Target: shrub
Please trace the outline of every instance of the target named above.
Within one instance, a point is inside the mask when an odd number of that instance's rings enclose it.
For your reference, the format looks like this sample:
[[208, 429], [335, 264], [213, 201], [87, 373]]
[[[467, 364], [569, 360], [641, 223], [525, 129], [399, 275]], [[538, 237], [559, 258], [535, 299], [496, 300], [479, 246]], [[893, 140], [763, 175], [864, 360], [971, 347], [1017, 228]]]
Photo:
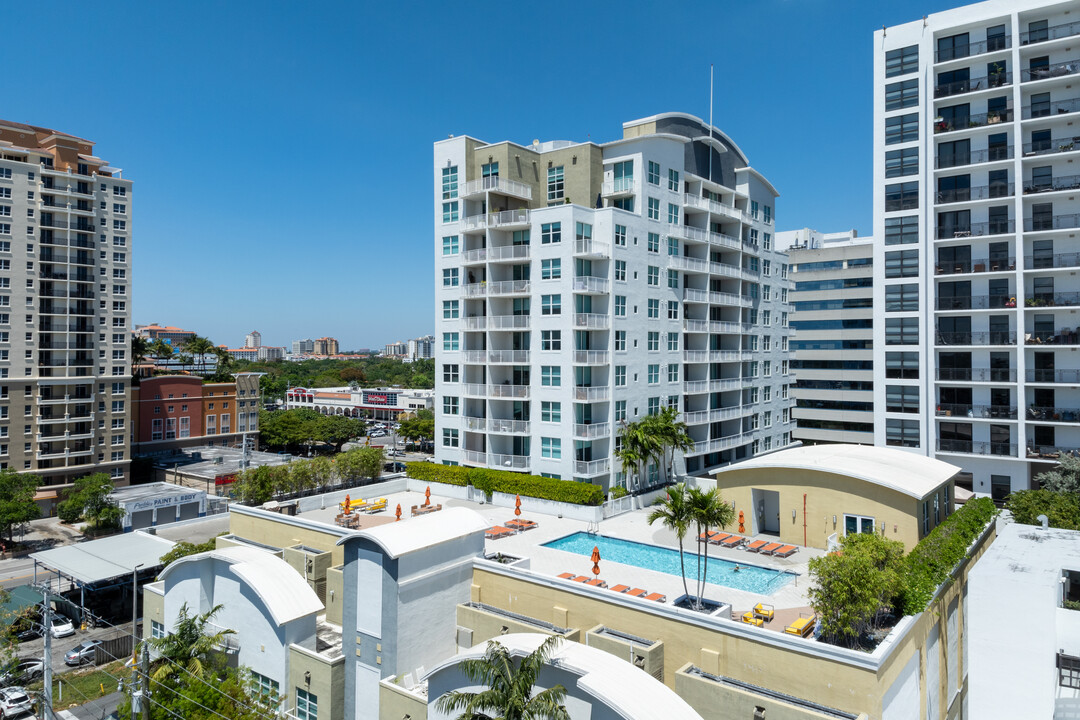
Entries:
[[612, 496], [615, 498], [621, 498], [626, 496], [629, 494], [626, 488], [622, 486], [614, 486], [611, 490]]
[[436, 482], [460, 486], [465, 486], [469, 484], [468, 480], [471, 469], [463, 466], [451, 466], [423, 461], [406, 463], [406, 475], [411, 478], [426, 482]]
[[914, 615], [925, 610], [940, 586], [947, 581], [952, 570], [965, 558], [972, 543], [981, 533], [998, 512], [990, 498], [983, 497], [970, 500], [927, 535], [915, 546], [905, 559], [903, 593], [899, 604], [905, 614]]
[[474, 470], [469, 476], [471, 484], [486, 493], [499, 492], [574, 504], [595, 506], [602, 504], [604, 498], [603, 491], [600, 486], [582, 482], [560, 480], [538, 476], [497, 470]]
[[1080, 495], [1074, 493], [1056, 492], [1044, 489], [1018, 491], [1011, 494], [1006, 504], [1017, 523], [1032, 525], [1039, 525], [1038, 515], [1047, 515], [1050, 527], [1074, 530], [1080, 530]]

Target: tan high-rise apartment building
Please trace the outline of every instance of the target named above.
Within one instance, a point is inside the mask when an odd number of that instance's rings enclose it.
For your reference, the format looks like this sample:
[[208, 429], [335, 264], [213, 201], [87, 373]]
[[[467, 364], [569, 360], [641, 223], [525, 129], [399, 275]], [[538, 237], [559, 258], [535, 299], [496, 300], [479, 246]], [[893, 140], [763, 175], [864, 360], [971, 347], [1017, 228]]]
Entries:
[[130, 302], [132, 183], [121, 178], [121, 171], [94, 155], [91, 141], [50, 129], [0, 120], [0, 466], [38, 474], [50, 491], [92, 472], [108, 472], [115, 480], [127, 482], [129, 466]]
[[314, 340], [314, 350], [313, 354], [326, 356], [339, 354], [339, 344], [336, 338], [329, 337], [324, 337]]

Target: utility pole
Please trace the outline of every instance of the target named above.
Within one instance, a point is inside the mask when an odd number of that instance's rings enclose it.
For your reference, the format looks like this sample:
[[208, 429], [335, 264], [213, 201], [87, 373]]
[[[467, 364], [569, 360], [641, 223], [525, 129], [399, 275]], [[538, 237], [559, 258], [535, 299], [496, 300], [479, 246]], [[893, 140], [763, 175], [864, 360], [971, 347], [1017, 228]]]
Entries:
[[44, 608], [42, 616], [44, 625], [43, 630], [44, 645], [43, 668], [43, 677], [44, 685], [42, 693], [42, 720], [53, 720], [52, 686], [53, 673], [51, 660], [52, 618], [50, 591], [47, 582], [41, 587]]

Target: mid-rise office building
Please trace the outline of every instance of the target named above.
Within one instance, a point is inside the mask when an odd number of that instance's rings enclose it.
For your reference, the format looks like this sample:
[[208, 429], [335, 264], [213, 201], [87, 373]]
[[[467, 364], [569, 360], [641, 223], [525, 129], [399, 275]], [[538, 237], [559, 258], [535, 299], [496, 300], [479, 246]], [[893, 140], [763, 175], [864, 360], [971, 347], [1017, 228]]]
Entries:
[[296, 355], [313, 354], [315, 345], [314, 341], [310, 339], [303, 339], [301, 340], [296, 340], [292, 342], [292, 354]]
[[[964, 467], [976, 493], [1004, 497], [1009, 491], [1029, 487], [1032, 477], [1080, 446], [1080, 335], [1077, 236], [1080, 232], [1080, 199], [1075, 164], [1080, 155], [1080, 136], [1074, 126], [1080, 118], [1080, 62], [1076, 60], [1080, 29], [1076, 3], [1027, 0], [989, 0], [875, 32], [874, 231], [875, 304], [886, 316], [874, 328], [876, 405], [886, 410], [875, 431], [877, 441], [931, 455]], [[887, 268], [902, 268], [890, 277]]]
[[434, 336], [428, 335], [422, 337], [409, 340], [407, 344], [407, 361], [411, 361], [419, 359], [430, 359], [434, 357]]
[[805, 228], [776, 234], [780, 247], [787, 248], [792, 303], [791, 326], [794, 334], [789, 344], [795, 378], [794, 437], [805, 443], [847, 443], [874, 444], [873, 352], [873, 238], [859, 238], [855, 232], [823, 233]]
[[[435, 143], [434, 192], [436, 276], [436, 459], [442, 462], [515, 470], [612, 486], [628, 482], [613, 456], [619, 425], [674, 406], [687, 424], [694, 445], [676, 460], [676, 472], [696, 473], [790, 444], [791, 377], [787, 355], [788, 283], [774, 239], [775, 189], [726, 135], [689, 114], [667, 113], [623, 124], [623, 138], [610, 142], [487, 143], [464, 135]], [[659, 478], [661, 470], [650, 463], [645, 472], [646, 484]]]
[[88, 473], [102, 471], [123, 482], [128, 478], [129, 458], [130, 313], [132, 182], [121, 177], [121, 171], [95, 155], [92, 142], [66, 133], [14, 122], [0, 122], [0, 466], [35, 473], [52, 490]]

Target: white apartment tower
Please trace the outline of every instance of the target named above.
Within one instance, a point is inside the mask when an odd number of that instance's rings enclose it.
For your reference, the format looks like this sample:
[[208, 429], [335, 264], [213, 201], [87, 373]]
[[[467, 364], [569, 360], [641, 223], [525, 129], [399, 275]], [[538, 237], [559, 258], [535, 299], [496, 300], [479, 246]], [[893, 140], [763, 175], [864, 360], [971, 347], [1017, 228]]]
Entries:
[[261, 335], [257, 330], [254, 330], [246, 335], [244, 345], [245, 348], [258, 348], [262, 346]]
[[[436, 457], [439, 462], [507, 469], [610, 486], [627, 482], [613, 455], [619, 425], [672, 405], [681, 412], [695, 445], [676, 461], [676, 470], [693, 474], [790, 444], [790, 376], [787, 357], [787, 283], [783, 256], [774, 244], [776, 191], [726, 135], [691, 115], [670, 113], [624, 123], [622, 139], [602, 144], [563, 141], [491, 144], [464, 136], [436, 142], [433, 150], [436, 277]], [[649, 467], [644, 482], [656, 481], [660, 469]]]
[[0, 466], [38, 475], [51, 492], [90, 472], [107, 472], [117, 481], [126, 481], [129, 467], [130, 302], [132, 183], [121, 178], [121, 171], [94, 155], [92, 142], [59, 131], [0, 120]]
[[1080, 225], [1080, 3], [989, 0], [875, 32], [874, 229], [875, 306], [884, 309], [884, 321], [874, 325], [875, 400], [885, 419], [875, 426], [876, 442], [902, 446], [964, 467], [976, 493], [999, 498], [1030, 485], [1031, 478], [1080, 446], [1080, 295], [1078, 238]]

